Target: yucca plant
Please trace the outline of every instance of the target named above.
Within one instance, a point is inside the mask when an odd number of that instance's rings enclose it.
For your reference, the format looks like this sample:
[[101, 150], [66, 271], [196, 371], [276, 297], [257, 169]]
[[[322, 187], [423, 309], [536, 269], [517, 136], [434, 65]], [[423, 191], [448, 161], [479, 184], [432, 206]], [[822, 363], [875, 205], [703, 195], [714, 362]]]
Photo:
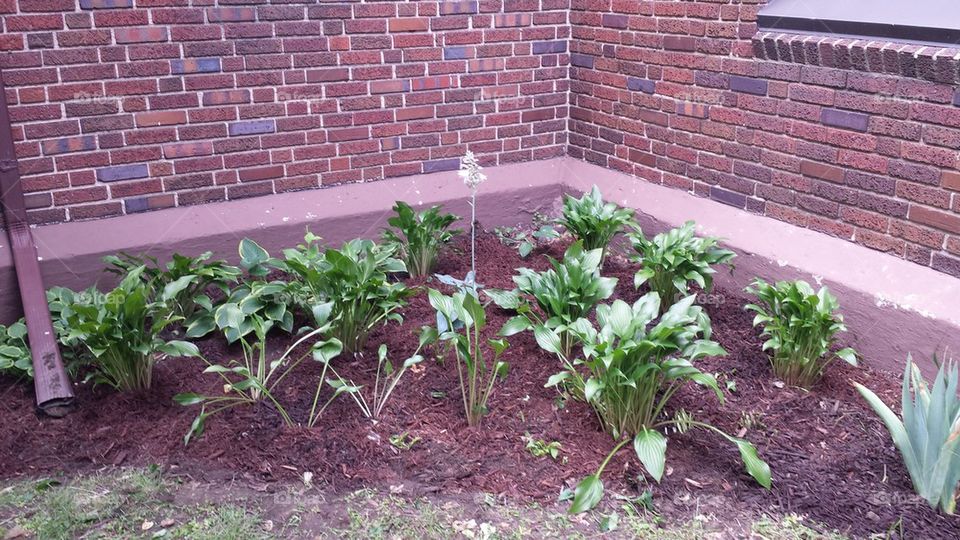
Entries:
[[328, 301], [333, 303], [332, 335], [341, 341], [346, 352], [357, 353], [362, 352], [370, 331], [376, 326], [390, 321], [403, 322], [399, 310], [406, 305], [406, 300], [416, 291], [390, 279], [388, 274], [406, 271], [406, 267], [402, 260], [396, 258], [392, 247], [379, 245], [369, 240], [351, 240], [338, 249], [328, 248], [320, 251], [316, 236], [308, 235], [303, 244], [294, 249], [284, 250], [284, 259], [278, 266], [298, 278], [305, 288], [300, 300], [307, 309]]
[[589, 250], [600, 249], [602, 254], [601, 259], [601, 264], [606, 255], [608, 246], [616, 235], [622, 232], [633, 223], [634, 210], [622, 208], [615, 204], [603, 201], [599, 188], [595, 185], [590, 192], [577, 199], [567, 193], [564, 197], [562, 212], [562, 217], [557, 221], [570, 233], [577, 239], [581, 241], [584, 249]]
[[[931, 390], [923, 378], [919, 369], [908, 355], [902, 385], [902, 420], [876, 395], [861, 384], [853, 384], [885, 424], [902, 457], [912, 481], [915, 491], [933, 507], [939, 506], [944, 513], [953, 514], [956, 507], [958, 484], [960, 480], [960, 399], [958, 395], [958, 367], [954, 361], [949, 360], [940, 365]], [[939, 364], [935, 356], [934, 363]]]
[[601, 249], [584, 250], [578, 240], [570, 245], [559, 262], [550, 257], [551, 269], [541, 272], [525, 268], [518, 269], [519, 275], [512, 278], [518, 287], [510, 291], [492, 289], [485, 291], [500, 308], [517, 311], [519, 315], [507, 320], [499, 334], [506, 337], [541, 326], [556, 330], [560, 336], [563, 355], [570, 357], [574, 339], [568, 330], [570, 325], [587, 315], [599, 302], [608, 298], [612, 295], [618, 279], [600, 276]]
[[[330, 330], [329, 318], [332, 307], [330, 303], [317, 306], [314, 315], [322, 324], [300, 336], [279, 358], [268, 360], [267, 335], [274, 324], [261, 309], [246, 314], [242, 306], [251, 303], [258, 304], [257, 300], [246, 301], [258, 290], [254, 286], [246, 297], [238, 302], [228, 302], [218, 307], [215, 314], [216, 326], [226, 334], [237, 335], [242, 348], [242, 360], [227, 365], [211, 363], [204, 359], [208, 366], [203, 373], [217, 373], [224, 381], [223, 394], [205, 395], [190, 392], [174, 395], [174, 401], [184, 406], [200, 405], [200, 409], [184, 438], [184, 444], [203, 433], [206, 420], [211, 416], [236, 406], [249, 405], [265, 400], [270, 402], [286, 424], [292, 426], [297, 425], [284, 406], [275, 397], [278, 385], [299, 365], [309, 357], [323, 365], [306, 425], [311, 428], [329, 404], [339, 395], [351, 389], [347, 388], [333, 390], [333, 395], [318, 409], [319, 399], [328, 371], [332, 369], [329, 362], [341, 352], [341, 344], [336, 338], [324, 339], [323, 335]], [[303, 344], [311, 345], [306, 351], [294, 358], [294, 352]]]
[[451, 296], [447, 296], [431, 288], [428, 292], [429, 302], [443, 320], [445, 330], [436, 337], [446, 345], [448, 351], [453, 350], [457, 360], [456, 365], [468, 425], [477, 427], [488, 410], [488, 403], [493, 391], [496, 380], [505, 378], [509, 367], [507, 363], [498, 359], [509, 345], [504, 339], [488, 340], [488, 345], [493, 351], [493, 359], [485, 360], [481, 334], [486, 323], [486, 316], [484, 307], [470, 290], [459, 290]]
[[187, 325], [198, 311], [212, 312], [213, 302], [206, 292], [213, 287], [227, 294], [231, 286], [237, 282], [242, 270], [221, 260], [210, 260], [213, 253], [208, 251], [196, 257], [190, 257], [175, 253], [169, 262], [162, 266], [155, 257], [139, 257], [124, 253], [103, 258], [111, 266], [108, 270], [123, 276], [133, 269], [143, 265], [142, 279], [147, 282], [152, 282], [157, 290], [172, 290], [174, 294], [168, 293], [173, 302], [175, 314], [183, 316]]
[[420, 277], [429, 275], [434, 269], [439, 250], [453, 239], [454, 235], [461, 234], [460, 230], [450, 228], [460, 217], [452, 214], [442, 213], [440, 206], [434, 206], [422, 212], [415, 212], [406, 202], [397, 201], [392, 209], [396, 215], [388, 219], [388, 223], [395, 229], [386, 229], [383, 234], [384, 244], [392, 248], [405, 263], [407, 271], [411, 277]]
[[714, 376], [699, 370], [693, 363], [704, 357], [726, 355], [725, 351], [711, 339], [710, 320], [701, 307], [694, 305], [694, 296], [689, 296], [672, 305], [654, 325], [661, 306], [658, 293], [649, 292], [631, 306], [622, 300], [596, 307], [598, 330], [584, 318], [569, 327], [582, 346], [582, 355], [573, 359], [563, 354], [558, 331], [542, 327], [535, 329], [535, 337], [542, 348], [559, 356], [565, 369], [549, 378], [545, 386], [566, 385], [593, 407], [603, 429], [612, 435], [617, 444], [595, 473], [581, 481], [575, 492], [571, 513], [592, 509], [603, 496], [603, 487], [600, 476], [611, 457], [631, 441], [641, 463], [652, 478], [659, 482], [664, 472], [667, 440], [661, 430], [670, 427], [679, 431], [700, 427], [714, 432], [736, 445], [748, 473], [763, 486], [769, 488], [771, 481], [769, 466], [758, 457], [754, 447], [746, 440], [731, 436], [709, 424], [696, 421], [683, 410], [668, 418], [666, 407], [679, 389], [691, 382], [710, 388], [722, 403], [723, 395]]
[[821, 378], [826, 367], [837, 357], [854, 366], [858, 365], [856, 354], [852, 348], [845, 348], [834, 353], [830, 352], [838, 333], [846, 331], [842, 316], [839, 312], [839, 303], [825, 286], [815, 292], [806, 281], [782, 281], [772, 285], [757, 278], [745, 291], [758, 297], [759, 303], [746, 305], [746, 309], [757, 313], [753, 322], [754, 326], [763, 325], [763, 336], [767, 338], [763, 345], [763, 351], [772, 350], [771, 363], [774, 374], [787, 384], [809, 388]]
[[103, 383], [122, 391], [137, 391], [150, 389], [155, 362], [166, 356], [196, 356], [200, 353], [194, 344], [183, 341], [168, 341], [160, 337], [161, 331], [183, 318], [173, 314], [173, 292], [165, 291], [158, 293], [151, 287], [153, 283], [142, 280], [143, 266], [134, 269], [124, 277], [117, 288], [106, 294], [91, 293], [89, 302], [74, 304], [65, 308], [61, 316], [65, 320], [67, 332], [64, 341], [82, 343], [89, 353], [94, 370], [92, 377], [95, 383]]
[[656, 235], [651, 239], [647, 239], [639, 227], [627, 235], [637, 255], [632, 259], [643, 267], [635, 274], [634, 285], [638, 288], [645, 283], [649, 283], [650, 289], [658, 293], [663, 300], [664, 309], [690, 292], [690, 285], [693, 281], [705, 292], [709, 292], [712, 287], [713, 277], [716, 271], [713, 266], [729, 263], [736, 256], [733, 252], [719, 247], [719, 239], [710, 237], [703, 238], [695, 236], [695, 223], [689, 220], [681, 227]]
[[27, 341], [27, 328], [22, 318], [8, 326], [0, 325], [0, 374], [6, 374], [18, 378], [33, 379], [33, 367], [31, 354]]

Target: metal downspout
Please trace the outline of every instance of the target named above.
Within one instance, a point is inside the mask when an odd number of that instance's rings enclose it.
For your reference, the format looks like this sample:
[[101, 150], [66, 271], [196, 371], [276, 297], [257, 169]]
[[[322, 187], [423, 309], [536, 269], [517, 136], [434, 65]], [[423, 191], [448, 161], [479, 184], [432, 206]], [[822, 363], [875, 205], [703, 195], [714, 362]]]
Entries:
[[0, 197], [26, 321], [34, 371], [34, 382], [37, 407], [49, 416], [62, 417], [72, 408], [74, 396], [70, 380], [64, 368], [50, 314], [39, 266], [37, 252], [28, 222], [6, 99], [5, 85], [0, 75]]

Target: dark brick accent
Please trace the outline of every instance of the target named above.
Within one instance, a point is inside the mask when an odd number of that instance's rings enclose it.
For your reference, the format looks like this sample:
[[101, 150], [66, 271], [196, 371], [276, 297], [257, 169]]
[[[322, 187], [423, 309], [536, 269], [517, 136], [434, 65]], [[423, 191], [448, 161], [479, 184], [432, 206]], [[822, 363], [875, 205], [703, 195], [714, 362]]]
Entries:
[[620, 14], [604, 13], [602, 16], [602, 26], [621, 29], [627, 28], [629, 18], [625, 15]]
[[457, 47], [444, 47], [444, 60], [452, 60], [467, 59], [467, 48], [463, 46]]
[[109, 9], [128, 8], [133, 7], [133, 0], [80, 0], [80, 8], [85, 10], [98, 9]]
[[745, 93], [762, 96], [767, 94], [768, 90], [768, 82], [764, 80], [734, 75], [729, 77], [729, 87], [732, 91]]
[[582, 54], [578, 53], [571, 53], [570, 58], [571, 65], [578, 67], [589, 68], [593, 68], [595, 59], [595, 57], [591, 55]]
[[428, 173], [458, 170], [459, 168], [459, 158], [453, 158], [449, 159], [446, 159], [423, 162], [423, 172]]
[[476, 0], [468, 1], [444, 1], [439, 4], [441, 15], [451, 15], [474, 14], [478, 12], [478, 3]]
[[533, 45], [533, 54], [541, 54], [562, 53], [567, 51], [567, 42], [559, 40], [557, 41], [551, 41], [535, 42]]
[[125, 165], [98, 169], [96, 175], [99, 182], [108, 182], [121, 181], [149, 177], [149, 172], [147, 164], [132, 164], [130, 165]]
[[176, 74], [204, 73], [219, 72], [221, 69], [221, 60], [218, 58], [189, 58], [191, 59], [171, 60], [170, 64], [172, 73]]
[[272, 133], [276, 131], [275, 120], [253, 120], [255, 121], [236, 122], [229, 124], [228, 132], [230, 136]]
[[865, 114], [850, 112], [827, 108], [821, 110], [821, 122], [825, 125], [858, 131], [862, 132], [866, 132], [869, 124], [869, 116]]
[[655, 81], [633, 77], [629, 77], [627, 80], [627, 88], [634, 91], [639, 91], [644, 93], [651, 94], [655, 94]]

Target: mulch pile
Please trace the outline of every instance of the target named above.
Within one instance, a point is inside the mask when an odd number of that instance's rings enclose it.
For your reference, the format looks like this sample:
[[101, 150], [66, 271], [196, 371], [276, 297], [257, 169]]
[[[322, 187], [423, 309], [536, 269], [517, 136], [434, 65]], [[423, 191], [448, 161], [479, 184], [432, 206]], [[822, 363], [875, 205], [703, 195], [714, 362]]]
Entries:
[[[32, 386], [0, 380], [0, 404], [6, 409], [0, 429], [0, 477], [83, 471], [110, 465], [162, 464], [202, 478], [234, 474], [255, 483], [296, 481], [305, 470], [314, 473], [314, 482], [333, 490], [401, 486], [406, 494], [487, 492], [529, 500], [553, 501], [560, 492], [594, 470], [613, 445], [588, 406], [575, 400], [560, 401], [556, 390], [543, 387], [547, 377], [560, 369], [557, 360], [539, 349], [529, 332], [513, 337], [504, 358], [511, 365], [508, 379], [496, 387], [488, 415], [477, 429], [466, 427], [453, 357], [437, 363], [431, 350], [421, 369], [406, 374], [378, 424], [363, 418], [350, 397], [335, 400], [314, 429], [286, 427], [269, 404], [236, 408], [209, 419], [203, 436], [184, 447], [182, 439], [198, 409], [173, 404], [172, 395], [186, 391], [218, 393], [223, 383], [217, 376], [201, 374], [203, 363], [193, 359], [170, 359], [157, 367], [152, 390], [146, 395], [122, 395], [105, 388], [77, 387], [79, 410], [61, 420], [38, 418], [33, 409]], [[772, 467], [775, 485], [768, 493], [743, 471], [735, 448], [715, 434], [700, 430], [670, 437], [667, 474], [661, 484], [647, 483], [632, 452], [623, 450], [609, 465], [603, 479], [609, 489], [633, 495], [651, 488], [658, 511], [681, 520], [695, 510], [720, 517], [746, 512], [796, 513], [855, 537], [890, 530], [911, 537], [960, 538], [960, 518], [941, 516], [913, 494], [909, 477], [885, 429], [852, 387], [851, 379], [866, 384], [891, 404], [899, 404], [899, 376], [835, 363], [822, 382], [809, 392], [776, 385], [750, 315], [741, 309], [746, 300], [741, 292], [715, 288], [706, 307], [713, 322], [714, 336], [730, 355], [706, 361], [700, 366], [736, 386], [723, 405], [711, 393], [690, 384], [672, 403], [729, 432], [749, 438]], [[337, 370], [359, 383], [371, 382], [377, 346], [385, 342], [395, 363], [414, 353], [418, 328], [436, 322], [424, 292], [411, 299], [403, 324], [378, 328], [371, 337], [365, 357], [336, 359]], [[561, 257], [563, 245], [544, 246], [524, 260], [489, 233], [478, 236], [478, 280], [488, 287], [511, 288], [516, 267], [548, 268], [546, 256]], [[312, 362], [299, 367], [276, 396], [296, 420], [306, 419], [321, 368]], [[632, 265], [616, 258], [609, 260], [604, 273], [619, 278], [616, 296], [631, 303], [643, 293], [632, 288]], [[462, 240], [443, 259], [438, 272], [462, 276], [469, 265], [468, 245]], [[216, 336], [197, 343], [207, 358], [225, 363], [240, 353]], [[525, 436], [562, 443], [561, 459], [534, 458], [526, 448]], [[492, 337], [510, 314], [490, 305], [486, 335]], [[403, 432], [420, 439], [410, 450], [397, 450], [388, 439]], [[290, 336], [273, 336], [270, 349], [278, 351], [291, 342]]]

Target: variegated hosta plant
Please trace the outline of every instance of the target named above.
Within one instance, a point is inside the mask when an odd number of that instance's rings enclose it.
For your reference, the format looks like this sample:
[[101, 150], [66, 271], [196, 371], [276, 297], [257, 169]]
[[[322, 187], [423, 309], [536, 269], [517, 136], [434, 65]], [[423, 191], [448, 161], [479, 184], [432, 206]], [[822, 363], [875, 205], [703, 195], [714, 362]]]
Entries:
[[912, 481], [915, 491], [933, 507], [939, 506], [944, 513], [953, 514], [956, 507], [957, 492], [960, 481], [960, 399], [958, 395], [958, 366], [952, 359], [941, 364], [931, 389], [924, 380], [918, 368], [908, 356], [902, 386], [902, 419], [898, 417], [877, 395], [862, 385], [854, 383], [856, 388], [883, 421], [902, 457]]
[[600, 276], [602, 249], [584, 250], [578, 240], [566, 250], [562, 261], [550, 260], [552, 268], [542, 272], [524, 268], [518, 270], [519, 274], [512, 279], [518, 287], [510, 291], [490, 289], [485, 292], [501, 308], [518, 311], [518, 315], [508, 320], [499, 333], [506, 337], [541, 326], [556, 330], [561, 340], [561, 349], [564, 356], [571, 356], [574, 339], [568, 329], [574, 322], [587, 316], [600, 301], [605, 300], [613, 294], [618, 279]]
[[757, 304], [747, 304], [746, 309], [757, 312], [753, 324], [763, 326], [763, 336], [767, 338], [762, 350], [772, 350], [771, 363], [774, 374], [788, 384], [809, 388], [821, 378], [826, 367], [837, 357], [854, 366], [858, 365], [856, 355], [852, 348], [845, 348], [831, 354], [830, 350], [835, 342], [837, 333], [846, 331], [838, 301], [825, 286], [816, 292], [806, 281], [782, 281], [772, 285], [758, 278], [745, 290], [758, 298]]
[[612, 456], [631, 441], [638, 458], [650, 476], [659, 483], [665, 468], [667, 439], [661, 430], [670, 427], [682, 432], [694, 427], [704, 428], [723, 436], [737, 447], [748, 472], [758, 483], [769, 489], [771, 482], [770, 470], [749, 441], [728, 435], [712, 425], [694, 420], [687, 412], [680, 411], [672, 417], [666, 417], [668, 403], [679, 389], [692, 382], [712, 390], [722, 403], [723, 395], [714, 376], [699, 370], [693, 363], [704, 357], [726, 355], [725, 351], [711, 339], [710, 320], [701, 307], [694, 305], [694, 296], [689, 296], [674, 304], [656, 321], [660, 308], [660, 295], [651, 291], [631, 306], [622, 300], [597, 307], [598, 330], [586, 319], [580, 319], [569, 328], [582, 345], [582, 356], [573, 358], [563, 355], [558, 331], [542, 327], [535, 328], [535, 336], [541, 347], [559, 356], [566, 369], [548, 378], [547, 386], [562, 384], [571, 385], [577, 394], [582, 394], [595, 411], [602, 426], [618, 443], [595, 473], [582, 480], [576, 489], [571, 513], [592, 509], [603, 496], [603, 487], [600, 476]]
[[664, 310], [673, 302], [689, 294], [691, 283], [697, 283], [705, 293], [711, 289], [716, 265], [727, 264], [736, 256], [733, 252], [719, 247], [719, 240], [711, 237], [696, 237], [695, 232], [695, 222], [689, 221], [682, 226], [655, 236], [651, 239], [647, 239], [639, 228], [634, 232], [627, 235], [637, 255], [632, 259], [643, 266], [635, 275], [634, 284], [638, 288], [644, 283], [648, 283], [651, 290], [657, 292], [663, 300]]
[[7, 374], [20, 378], [33, 379], [33, 368], [31, 352], [27, 343], [27, 328], [23, 318], [8, 326], [0, 325], [0, 374]]

